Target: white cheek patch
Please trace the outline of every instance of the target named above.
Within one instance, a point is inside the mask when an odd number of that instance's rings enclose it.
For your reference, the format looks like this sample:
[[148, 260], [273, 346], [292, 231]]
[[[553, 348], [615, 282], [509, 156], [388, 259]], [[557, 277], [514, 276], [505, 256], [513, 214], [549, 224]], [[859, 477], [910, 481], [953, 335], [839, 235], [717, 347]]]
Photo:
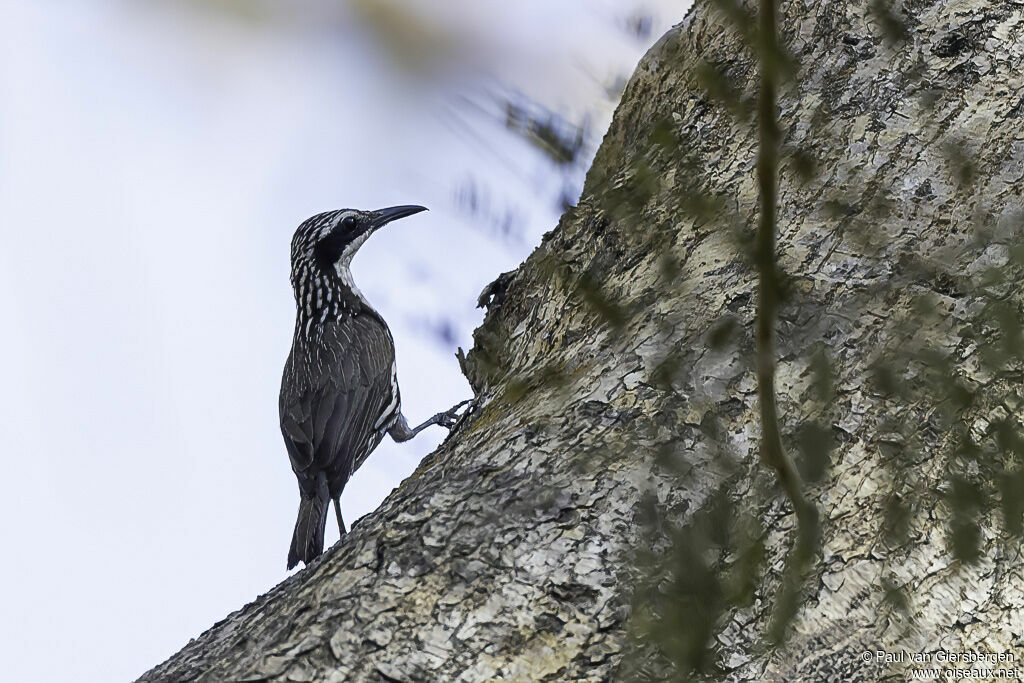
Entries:
[[350, 270], [351, 261], [358, 250], [369, 237], [372, 231], [367, 231], [345, 247], [341, 255], [334, 265], [336, 273], [343, 283], [358, 297], [362, 304], [369, 308], [371, 307], [368, 301], [356, 285], [352, 277]]
[[354, 256], [357, 251], [368, 238], [371, 232], [366, 232], [355, 240], [346, 246], [341, 256], [336, 264], [336, 270], [340, 271], [342, 267], [348, 269]]
[[356, 285], [351, 274], [350, 267], [351, 262], [356, 252], [369, 236], [369, 232], [358, 238], [347, 246], [338, 260], [335, 265], [335, 270], [338, 276], [345, 285], [357, 296], [364, 306], [371, 307], [368, 301]]

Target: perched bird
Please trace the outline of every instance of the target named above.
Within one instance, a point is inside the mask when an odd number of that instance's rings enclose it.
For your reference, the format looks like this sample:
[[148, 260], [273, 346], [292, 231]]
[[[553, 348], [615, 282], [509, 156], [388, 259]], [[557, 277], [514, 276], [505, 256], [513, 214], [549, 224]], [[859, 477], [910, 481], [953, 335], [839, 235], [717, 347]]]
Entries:
[[411, 429], [402, 413], [392, 334], [379, 313], [370, 305], [353, 281], [349, 266], [355, 254], [372, 233], [389, 222], [424, 211], [425, 207], [408, 205], [374, 211], [340, 210], [318, 214], [299, 225], [291, 242], [291, 280], [297, 311], [292, 347], [284, 369], [279, 404], [281, 428], [293, 470], [298, 480], [301, 500], [287, 561], [289, 570], [301, 561], [307, 564], [323, 552], [324, 534], [330, 500], [334, 501], [340, 534], [346, 534], [339, 498], [349, 478], [388, 433], [397, 442], [405, 441], [433, 423], [451, 429], [467, 400]]

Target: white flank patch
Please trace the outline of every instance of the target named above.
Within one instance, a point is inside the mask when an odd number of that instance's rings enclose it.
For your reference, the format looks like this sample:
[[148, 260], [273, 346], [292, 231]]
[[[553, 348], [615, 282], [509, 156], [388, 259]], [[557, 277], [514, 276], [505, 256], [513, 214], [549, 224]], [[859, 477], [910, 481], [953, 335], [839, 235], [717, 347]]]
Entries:
[[397, 364], [393, 362], [391, 376], [391, 402], [383, 412], [373, 426], [374, 430], [379, 429], [388, 418], [397, 414], [397, 407], [399, 395], [397, 381]]

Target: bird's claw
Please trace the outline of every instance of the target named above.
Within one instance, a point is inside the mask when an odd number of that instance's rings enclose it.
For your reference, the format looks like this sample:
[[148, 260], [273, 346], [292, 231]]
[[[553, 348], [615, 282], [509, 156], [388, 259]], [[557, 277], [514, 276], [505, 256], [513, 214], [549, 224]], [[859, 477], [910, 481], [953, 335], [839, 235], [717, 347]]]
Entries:
[[436, 424], [451, 430], [466, 413], [459, 412], [463, 407], [469, 405], [471, 410], [475, 403], [475, 399], [467, 399], [457, 404], [445, 412], [439, 413], [435, 416]]

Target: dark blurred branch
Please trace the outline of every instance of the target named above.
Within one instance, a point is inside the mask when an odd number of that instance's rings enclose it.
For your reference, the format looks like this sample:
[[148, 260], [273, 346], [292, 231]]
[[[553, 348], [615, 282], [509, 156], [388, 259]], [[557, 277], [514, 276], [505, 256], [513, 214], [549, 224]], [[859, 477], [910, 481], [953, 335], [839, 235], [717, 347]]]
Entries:
[[759, 404], [762, 427], [762, 458], [776, 472], [783, 489], [793, 504], [799, 523], [798, 538], [791, 557], [791, 575], [784, 585], [777, 604], [776, 618], [771, 629], [771, 639], [778, 641], [796, 606], [795, 595], [799, 581], [797, 577], [813, 555], [818, 524], [816, 508], [805, 498], [803, 483], [795, 465], [784, 449], [778, 423], [775, 383], [775, 326], [779, 302], [780, 281], [775, 256], [778, 203], [778, 177], [780, 134], [777, 116], [777, 93], [779, 82], [779, 50], [777, 32], [777, 0], [762, 0], [760, 10], [759, 37], [760, 87], [758, 114], [759, 150], [757, 169], [760, 197], [760, 217], [755, 246], [755, 260], [759, 273], [759, 300], [756, 331], [756, 348]]

